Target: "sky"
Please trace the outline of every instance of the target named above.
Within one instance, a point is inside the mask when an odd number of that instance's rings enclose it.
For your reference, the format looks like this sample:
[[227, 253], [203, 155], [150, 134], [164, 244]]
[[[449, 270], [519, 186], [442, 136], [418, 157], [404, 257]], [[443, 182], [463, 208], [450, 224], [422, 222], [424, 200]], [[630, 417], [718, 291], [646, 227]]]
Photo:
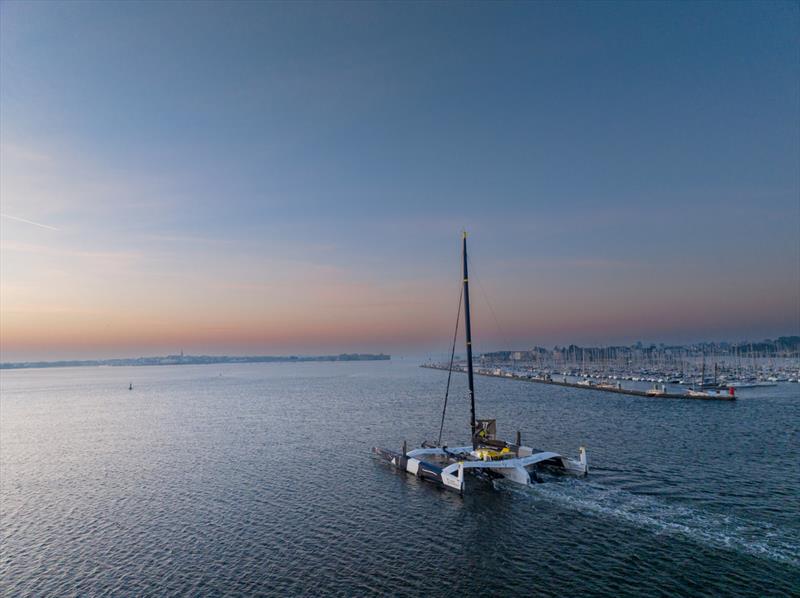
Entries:
[[800, 333], [800, 10], [796, 2], [712, 3], [391, 3], [1, 2], [0, 9], [0, 353], [1, 361], [128, 356], [175, 353], [256, 354], [447, 351], [460, 291], [460, 232], [469, 231], [475, 350], [541, 345], [758, 339]]

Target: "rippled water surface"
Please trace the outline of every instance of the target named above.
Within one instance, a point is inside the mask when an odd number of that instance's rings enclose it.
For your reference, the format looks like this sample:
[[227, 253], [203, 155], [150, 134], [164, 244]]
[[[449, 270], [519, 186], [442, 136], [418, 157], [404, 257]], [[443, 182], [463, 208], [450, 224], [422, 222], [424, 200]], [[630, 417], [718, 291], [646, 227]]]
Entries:
[[[2, 371], [0, 401], [0, 591], [5, 595], [219, 593], [256, 593], [272, 595], [520, 596], [541, 595], [788, 595], [800, 592], [800, 385], [743, 391], [735, 404], [642, 398], [488, 378], [477, 378], [478, 416], [497, 418], [500, 434], [511, 438], [518, 428], [532, 446], [575, 454], [580, 444], [588, 446], [591, 474], [587, 479], [560, 478], [527, 489], [502, 482], [461, 498], [397, 472], [371, 457], [373, 444], [396, 448], [436, 437], [446, 375], [404, 359], [384, 362], [276, 364]], [[463, 376], [455, 376], [456, 387], [445, 435], [453, 444], [465, 442], [468, 416]]]

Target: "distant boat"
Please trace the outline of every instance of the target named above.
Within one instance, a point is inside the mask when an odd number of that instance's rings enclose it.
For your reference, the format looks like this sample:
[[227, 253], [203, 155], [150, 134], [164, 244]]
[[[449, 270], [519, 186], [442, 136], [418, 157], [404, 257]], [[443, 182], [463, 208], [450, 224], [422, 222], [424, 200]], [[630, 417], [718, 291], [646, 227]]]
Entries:
[[721, 398], [733, 400], [735, 399], [735, 389], [731, 386], [725, 395], [719, 390], [712, 392], [700, 391], [692, 389], [688, 389], [685, 396], [689, 398]]
[[693, 389], [701, 390], [710, 389], [714, 389], [718, 388], [717, 375], [717, 367], [715, 362], [714, 376], [713, 379], [707, 379], [705, 375], [706, 368], [705, 365], [705, 355], [703, 355], [702, 367], [701, 376], [698, 382], [693, 385]]
[[133, 390], [133, 385], [131, 382], [129, 385], [129, 390]]
[[745, 381], [733, 381], [725, 383], [724, 388], [728, 388], [731, 387], [740, 389], [743, 388], [751, 388], [774, 387], [778, 384], [774, 382]]

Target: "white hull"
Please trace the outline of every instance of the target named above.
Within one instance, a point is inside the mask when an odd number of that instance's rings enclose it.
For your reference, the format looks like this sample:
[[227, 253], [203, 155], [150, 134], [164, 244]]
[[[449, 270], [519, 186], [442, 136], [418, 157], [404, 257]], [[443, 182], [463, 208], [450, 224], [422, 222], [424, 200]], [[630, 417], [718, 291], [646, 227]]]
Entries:
[[381, 455], [393, 465], [419, 478], [436, 481], [446, 488], [463, 493], [465, 486], [465, 473], [477, 475], [488, 475], [495, 478], [501, 477], [522, 485], [530, 485], [532, 481], [532, 473], [540, 466], [554, 469], [570, 475], [584, 476], [588, 474], [588, 466], [585, 448], [581, 447], [579, 459], [572, 459], [553, 452], [535, 452], [529, 447], [520, 446], [514, 455], [499, 459], [481, 459], [471, 447], [443, 448], [422, 448], [411, 450], [404, 455], [376, 448], [375, 452]]

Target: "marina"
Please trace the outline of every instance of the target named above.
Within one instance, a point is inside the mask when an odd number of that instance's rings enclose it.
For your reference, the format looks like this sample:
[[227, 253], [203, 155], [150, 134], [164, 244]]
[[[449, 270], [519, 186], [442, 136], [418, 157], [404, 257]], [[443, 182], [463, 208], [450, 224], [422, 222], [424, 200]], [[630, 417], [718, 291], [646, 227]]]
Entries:
[[527, 350], [486, 352], [477, 357], [478, 366], [484, 369], [501, 368], [521, 373], [634, 382], [664, 383], [697, 388], [764, 387], [783, 382], [800, 382], [800, 336], [784, 336], [759, 342], [704, 342], [687, 345], [643, 345], [586, 347], [574, 345], [551, 348], [537, 347]]

